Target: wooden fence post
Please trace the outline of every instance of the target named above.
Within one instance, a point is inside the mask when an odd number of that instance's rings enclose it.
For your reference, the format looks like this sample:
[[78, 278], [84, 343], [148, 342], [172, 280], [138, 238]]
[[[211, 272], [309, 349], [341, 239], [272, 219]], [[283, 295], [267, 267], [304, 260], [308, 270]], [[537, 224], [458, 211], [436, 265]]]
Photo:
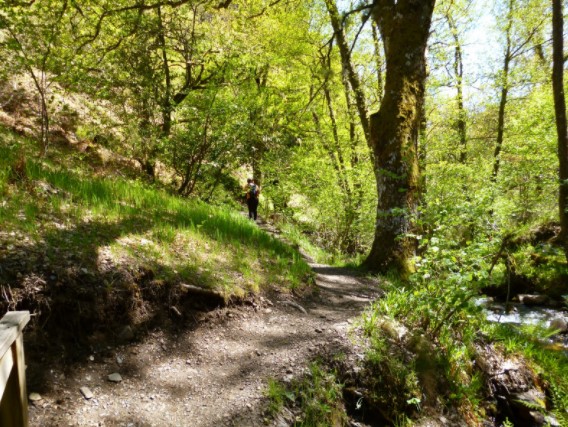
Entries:
[[30, 320], [30, 315], [28, 311], [8, 312], [0, 321], [0, 427], [28, 427], [28, 403], [26, 387], [23, 329]]

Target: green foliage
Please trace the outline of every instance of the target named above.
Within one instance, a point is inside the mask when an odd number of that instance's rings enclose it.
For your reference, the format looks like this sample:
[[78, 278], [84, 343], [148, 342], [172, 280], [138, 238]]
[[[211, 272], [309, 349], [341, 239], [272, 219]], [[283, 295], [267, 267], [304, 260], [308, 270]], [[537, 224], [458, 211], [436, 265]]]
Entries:
[[299, 227], [290, 222], [283, 223], [279, 223], [278, 226], [284, 237], [295, 245], [299, 247], [316, 262], [319, 263], [337, 265], [341, 262], [341, 258], [337, 259], [340, 254], [332, 254], [313, 244], [299, 229]]
[[295, 396], [293, 392], [289, 391], [279, 382], [271, 378], [268, 382], [268, 388], [266, 392], [266, 396], [269, 400], [269, 404], [268, 411], [269, 415], [274, 416], [280, 412], [286, 403], [293, 403], [295, 400]]
[[506, 418], [502, 425], [502, 427], [514, 427], [514, 424], [507, 418]]
[[[529, 281], [533, 287], [530, 291], [545, 294], [557, 299], [568, 291], [568, 285], [565, 284], [565, 278], [568, 277], [568, 267], [563, 249], [559, 246], [546, 241], [538, 241], [533, 243], [529, 242], [520, 244], [512, 253], [511, 257], [516, 275]], [[541, 227], [546, 230], [551, 224], [546, 224]]]
[[[537, 45], [544, 36], [544, 24], [549, 12], [546, 4], [541, 1], [517, 1], [509, 14], [509, 2], [496, 2], [498, 30], [504, 40], [507, 26], [511, 21], [510, 38], [513, 53], [507, 84], [509, 94], [504, 121], [504, 140], [499, 159], [501, 166], [496, 181], [492, 180], [492, 167], [494, 163], [498, 108], [497, 97], [477, 97], [466, 93], [465, 103], [470, 105], [466, 112], [466, 159], [460, 159], [460, 137], [456, 123], [458, 110], [454, 93], [432, 93], [427, 102], [432, 106], [432, 130], [424, 140], [424, 155], [422, 159], [427, 189], [419, 223], [422, 236], [438, 238], [448, 250], [463, 250], [461, 258], [468, 258], [471, 265], [487, 271], [490, 263], [499, 250], [499, 245], [504, 236], [519, 233], [542, 224], [548, 224], [556, 219], [557, 159], [552, 101], [548, 72], [542, 67], [549, 53], [542, 45], [536, 50], [522, 46]], [[432, 89], [448, 84], [455, 85], [456, 77], [448, 66], [440, 65]], [[450, 15], [460, 19], [469, 19], [462, 3], [455, 4], [442, 2], [440, 11], [449, 11]], [[498, 90], [506, 83], [501, 79], [500, 62], [487, 64], [497, 71], [485, 82], [488, 86], [495, 84]], [[434, 53], [448, 57], [434, 58], [434, 64], [454, 61], [454, 52], [437, 48]], [[504, 283], [503, 267], [497, 264], [491, 279], [493, 283]], [[529, 261], [525, 256], [515, 259], [519, 265]], [[477, 70], [466, 70], [466, 78]], [[448, 38], [452, 35], [440, 32], [439, 36]]]
[[[394, 418], [398, 414], [405, 413], [419, 402], [422, 395], [415, 360], [404, 356], [403, 349], [387, 338], [376, 324], [372, 325], [367, 317], [364, 321], [366, 333], [369, 337], [371, 345], [365, 357], [366, 367], [367, 367], [372, 398], [375, 404], [382, 408], [388, 408], [388, 414]], [[385, 388], [385, 384], [390, 385]]]
[[412, 427], [414, 424], [410, 418], [406, 415], [404, 414], [400, 414], [398, 415], [397, 415], [394, 423], [394, 427]]
[[292, 221], [296, 229], [301, 230], [312, 244], [320, 247], [340, 258], [344, 254], [351, 256], [365, 252], [371, 240], [374, 217], [363, 214], [372, 210], [374, 190], [369, 164], [366, 160], [352, 169], [347, 178], [356, 185], [360, 185], [359, 192], [348, 197], [338, 184], [338, 175], [321, 145], [317, 140], [305, 140], [297, 147], [290, 158], [288, 167], [283, 167], [280, 154], [267, 157], [267, 177], [279, 183], [274, 186], [265, 187], [265, 191], [272, 202], [272, 209]]
[[[0, 0], [0, 106], [15, 117], [14, 124], [36, 132], [36, 103], [30, 93], [47, 95], [47, 108], [53, 128], [112, 151], [140, 166], [137, 178], [144, 174], [158, 186], [194, 198], [188, 201], [144, 185], [139, 179], [92, 177], [92, 169], [100, 174], [108, 159], [97, 151], [64, 155], [56, 150], [50, 161], [33, 161], [29, 142], [0, 131], [0, 220], [6, 229], [19, 230], [50, 247], [75, 251], [93, 269], [101, 252], [124, 262], [150, 266], [161, 279], [191, 281], [223, 290], [228, 297], [280, 283], [289, 288], [300, 286], [311, 274], [297, 251], [271, 238], [227, 207], [239, 210], [240, 180], [251, 173], [262, 182], [262, 214], [282, 223], [285, 236], [319, 262], [336, 264], [355, 262], [367, 253], [375, 231], [376, 197], [373, 162], [354, 111], [353, 96], [335, 45], [324, 3], [320, 1], [296, 2], [233, 2], [230, 7], [216, 7], [218, 2], [173, 2], [146, 4], [132, 0], [102, 0], [83, 4], [50, 0], [25, 3]], [[540, 0], [497, 1], [494, 5], [496, 46], [499, 58], [484, 58], [481, 69], [458, 69], [459, 48], [466, 59], [479, 10], [465, 0], [438, 1], [429, 55], [431, 63], [424, 122], [419, 146], [422, 178], [422, 202], [411, 231], [418, 247], [409, 281], [387, 280], [385, 296], [366, 313], [363, 323], [373, 348], [367, 357], [381, 381], [392, 381], [400, 391], [384, 398], [399, 408], [416, 408], [421, 389], [417, 368], [379, 327], [384, 316], [405, 324], [414, 334], [423, 335], [437, 348], [436, 368], [444, 372], [447, 400], [475, 404], [481, 384], [468, 362], [475, 330], [483, 324], [473, 300], [486, 285], [504, 286], [509, 276], [503, 260], [509, 259], [511, 271], [529, 281], [536, 290], [561, 294], [568, 270], [561, 248], [549, 239], [526, 238], [534, 230], [553, 227], [557, 217], [557, 160], [553, 105], [549, 79], [548, 4]], [[369, 113], [378, 110], [382, 96], [381, 40], [374, 40], [368, 24], [361, 27], [360, 14], [342, 16], [354, 66], [362, 83]], [[494, 158], [501, 90], [508, 90], [502, 149], [498, 159]], [[566, 376], [561, 362], [536, 351], [530, 355], [547, 370]], [[565, 407], [565, 386], [550, 377], [557, 407]], [[506, 340], [512, 351], [531, 341], [529, 332]], [[509, 42], [513, 50], [507, 76], [502, 68], [504, 50]], [[5, 89], [20, 78], [19, 74], [28, 74], [28, 88]], [[79, 94], [89, 95], [70, 107], [60, 99]], [[319, 392], [302, 398], [307, 408], [312, 400], [332, 399]], [[312, 376], [332, 385], [325, 373], [313, 371]], [[494, 161], [500, 161], [499, 175], [492, 179]], [[21, 107], [13, 94], [27, 93]], [[516, 244], [502, 250], [506, 237]], [[455, 89], [463, 83], [465, 89], [460, 96]], [[314, 404], [314, 414], [326, 411]]]
[[[119, 263], [125, 256], [155, 271], [158, 279], [196, 281], [198, 270], [202, 270], [203, 285], [219, 289], [228, 298], [259, 290], [275, 283], [291, 288], [302, 286], [311, 276], [310, 269], [296, 251], [270, 236], [239, 214], [225, 208], [215, 208], [197, 201], [185, 200], [151, 188], [140, 182], [116, 178], [93, 178], [46, 163], [28, 160], [26, 166], [26, 181], [6, 184], [8, 193], [2, 210], [3, 224], [7, 230], [23, 230], [35, 234], [34, 238], [58, 249], [74, 252], [88, 265], [97, 269], [97, 253], [102, 250], [112, 252]], [[16, 160], [17, 146], [1, 148], [3, 154], [0, 169], [6, 175]], [[241, 276], [235, 280], [235, 273]]]
[[406, 284], [395, 282], [387, 285], [388, 292], [384, 299], [377, 303], [378, 311], [403, 321], [412, 328], [419, 328], [434, 339], [438, 338], [464, 322], [470, 323], [477, 310], [471, 300], [479, 293], [479, 288], [489, 282], [487, 246], [471, 243], [465, 248], [454, 248], [454, 242], [436, 237], [429, 238], [418, 236], [425, 252], [415, 258], [415, 272]]
[[293, 425], [299, 427], [314, 427], [343, 426], [347, 425], [347, 417], [342, 402], [342, 385], [338, 382], [335, 372], [330, 371], [317, 362], [313, 362], [310, 366], [309, 371], [305, 378], [294, 381], [289, 389], [274, 381], [269, 382], [267, 396], [270, 401], [269, 412], [274, 416], [284, 405], [291, 406], [295, 412], [300, 412]]
[[[473, 274], [459, 269], [457, 259], [447, 258], [438, 247], [430, 256], [425, 264], [420, 266], [418, 273], [405, 283], [394, 277], [384, 282], [385, 296], [374, 303], [363, 315], [362, 322], [363, 329], [370, 342], [370, 349], [366, 356], [370, 381], [376, 391], [376, 399], [383, 407], [390, 408], [393, 417], [398, 413], [413, 414], [419, 408], [412, 405], [416, 398], [434, 393], [460, 407], [465, 412], [471, 412], [482, 399], [483, 382], [475, 372], [471, 362], [476, 334], [483, 323], [478, 309], [472, 301], [472, 297], [477, 294]], [[423, 270], [429, 265], [436, 265], [435, 269]], [[384, 384], [393, 385], [384, 391]]]

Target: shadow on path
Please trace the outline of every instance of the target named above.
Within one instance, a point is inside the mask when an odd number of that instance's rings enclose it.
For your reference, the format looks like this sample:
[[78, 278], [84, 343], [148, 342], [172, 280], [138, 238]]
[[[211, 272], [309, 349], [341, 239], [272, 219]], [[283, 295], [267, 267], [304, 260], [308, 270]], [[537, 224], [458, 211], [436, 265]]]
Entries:
[[[87, 426], [97, 422], [104, 426], [236, 426], [243, 427], [265, 425], [266, 392], [269, 379], [285, 380], [305, 375], [309, 363], [320, 356], [344, 354], [354, 350], [350, 336], [350, 319], [359, 315], [372, 300], [380, 296], [378, 282], [349, 269], [313, 264], [318, 292], [304, 299], [294, 299], [290, 294], [278, 293], [258, 299], [247, 305], [221, 308], [210, 312], [192, 325], [181, 325], [173, 331], [155, 330], [136, 343], [110, 350], [92, 363], [83, 364], [63, 381], [60, 388], [71, 391], [72, 399], [63, 401], [61, 411], [48, 406], [33, 409], [31, 425], [68, 425]], [[96, 393], [96, 404], [81, 398], [77, 389], [87, 383]], [[112, 372], [119, 372], [124, 378], [123, 384], [110, 384], [105, 376]], [[45, 400], [54, 401], [60, 397], [56, 392], [46, 393]], [[118, 356], [125, 359], [120, 366], [116, 361]]]

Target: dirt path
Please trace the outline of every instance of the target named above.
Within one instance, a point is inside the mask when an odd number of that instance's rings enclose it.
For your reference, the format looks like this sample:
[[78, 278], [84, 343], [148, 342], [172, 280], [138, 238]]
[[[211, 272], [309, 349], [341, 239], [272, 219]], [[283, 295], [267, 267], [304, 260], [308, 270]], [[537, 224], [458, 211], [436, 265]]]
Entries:
[[[38, 426], [259, 426], [264, 424], [265, 392], [268, 378], [288, 380], [303, 373], [311, 359], [323, 352], [339, 352], [352, 345], [347, 336], [351, 321], [377, 294], [377, 285], [349, 271], [311, 263], [317, 275], [318, 294], [307, 300], [293, 300], [289, 295], [279, 294], [246, 305], [215, 310], [198, 319], [190, 329], [181, 329], [179, 333], [151, 332], [143, 341], [89, 356], [83, 365], [66, 375], [54, 369], [44, 375], [48, 392], [44, 393], [41, 400], [30, 407], [30, 425]], [[80, 392], [80, 387], [88, 387], [94, 396], [88, 401]], [[108, 382], [108, 375], [116, 372], [122, 376], [120, 383]]]

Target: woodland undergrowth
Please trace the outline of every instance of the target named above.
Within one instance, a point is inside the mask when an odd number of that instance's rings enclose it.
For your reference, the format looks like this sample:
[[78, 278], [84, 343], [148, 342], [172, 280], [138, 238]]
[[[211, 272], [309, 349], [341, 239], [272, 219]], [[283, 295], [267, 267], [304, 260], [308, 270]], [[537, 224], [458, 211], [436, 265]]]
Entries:
[[[38, 159], [33, 142], [3, 130], [0, 148], [0, 192], [3, 198], [0, 213], [3, 262], [0, 277], [3, 308], [30, 309], [37, 314], [35, 325], [72, 334], [76, 340], [94, 332], [97, 325], [106, 329], [113, 320], [136, 326], [153, 319], [158, 306], [164, 306], [168, 315], [183, 314], [183, 301], [200, 307], [199, 296], [187, 294], [182, 286], [189, 285], [206, 290], [218, 297], [213, 304], [238, 301], [261, 292], [299, 292], [310, 283], [311, 273], [298, 251], [271, 237], [237, 211], [171, 195], [142, 181], [128, 178], [128, 169], [121, 176], [111, 169], [98, 168], [97, 174], [93, 173], [90, 160], [85, 154], [53, 147], [47, 158]], [[71, 323], [78, 327], [56, 328], [69, 316], [75, 316]], [[107, 313], [115, 311], [119, 314], [109, 317]]]

